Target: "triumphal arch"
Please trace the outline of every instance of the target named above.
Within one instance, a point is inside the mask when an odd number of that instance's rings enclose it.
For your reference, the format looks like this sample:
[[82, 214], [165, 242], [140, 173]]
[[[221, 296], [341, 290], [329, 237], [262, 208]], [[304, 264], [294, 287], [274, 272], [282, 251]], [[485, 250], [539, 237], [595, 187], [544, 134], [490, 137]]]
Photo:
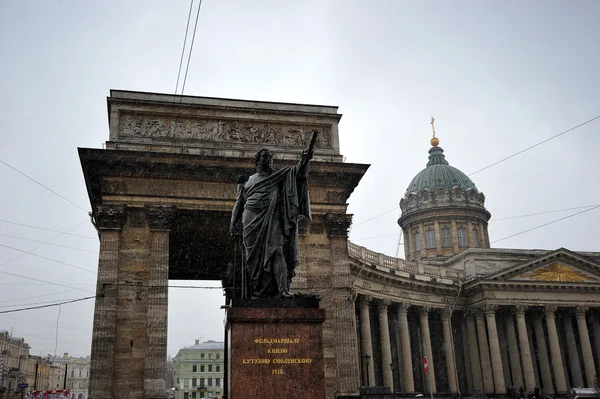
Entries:
[[312, 130], [319, 130], [319, 135], [309, 177], [313, 222], [300, 224], [300, 262], [293, 283], [294, 290], [318, 294], [328, 315], [323, 327], [325, 371], [327, 398], [338, 393], [358, 393], [359, 376], [358, 349], [347, 235], [352, 216], [347, 213], [347, 202], [369, 165], [346, 163], [339, 151], [338, 123], [341, 117], [336, 107], [234, 100], [112, 90], [108, 99], [109, 138], [104, 149], [79, 148], [79, 153], [95, 223], [100, 237], [100, 251], [92, 346], [90, 398], [156, 398], [165, 396], [168, 295], [168, 279], [223, 280], [226, 287], [231, 282], [234, 265], [235, 241], [230, 238], [228, 229], [231, 210], [235, 202], [237, 176], [251, 174], [253, 153], [265, 146], [274, 152], [277, 166], [295, 165], [303, 148], [307, 146]]

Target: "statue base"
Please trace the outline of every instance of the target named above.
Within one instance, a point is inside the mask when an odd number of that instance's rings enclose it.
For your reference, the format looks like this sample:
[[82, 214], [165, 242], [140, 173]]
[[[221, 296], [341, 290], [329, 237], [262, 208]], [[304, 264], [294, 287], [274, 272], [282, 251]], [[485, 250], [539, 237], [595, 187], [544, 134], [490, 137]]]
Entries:
[[294, 298], [282, 298], [243, 300], [233, 300], [226, 316], [227, 385], [228, 399], [241, 399], [250, 398], [273, 399], [289, 398], [300, 399], [325, 399], [324, 363], [322, 331], [322, 325], [325, 320], [325, 309], [319, 309], [319, 300], [315, 298]]

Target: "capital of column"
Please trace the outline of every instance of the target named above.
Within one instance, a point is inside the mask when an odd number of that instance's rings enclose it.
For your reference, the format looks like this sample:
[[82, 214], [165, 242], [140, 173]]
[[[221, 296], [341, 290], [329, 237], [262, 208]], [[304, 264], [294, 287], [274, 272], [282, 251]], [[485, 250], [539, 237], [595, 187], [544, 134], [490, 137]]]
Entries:
[[433, 309], [430, 307], [420, 307], [419, 309], [419, 313], [420, 317], [428, 317], [429, 312]]
[[398, 306], [398, 310], [399, 314], [404, 315], [406, 315], [408, 311], [408, 310], [412, 305], [408, 303], [399, 303]]
[[100, 229], [108, 229], [117, 230], [121, 229], [126, 218], [125, 205], [112, 205], [96, 205], [94, 210], [92, 214], [93, 219], [96, 225]]
[[150, 230], [166, 231], [170, 229], [170, 226], [175, 216], [176, 208], [171, 206], [166, 206], [162, 207], [146, 207], [146, 215], [148, 222]]
[[380, 312], [387, 312], [388, 309], [391, 304], [391, 301], [389, 300], [378, 300], [377, 302], [378, 308]]
[[496, 305], [485, 305], [482, 309], [486, 316], [486, 317], [491, 316], [495, 317], [496, 313], [497, 308], [498, 310], [498, 306]]
[[546, 318], [555, 318], [555, 314], [557, 310], [557, 306], [552, 305], [548, 305], [544, 307], [544, 314]]
[[441, 313], [442, 319], [446, 321], [450, 320], [452, 312], [449, 308], [445, 308], [441, 310]]
[[352, 214], [332, 214], [328, 213], [325, 216], [324, 224], [330, 237], [341, 237], [346, 238], [348, 235], [348, 230], [352, 223]]
[[464, 314], [467, 320], [473, 320], [475, 316], [475, 312], [474, 309], [469, 308], [464, 310]]
[[518, 317], [524, 317], [528, 307], [524, 305], [518, 305], [516, 306], [515, 307], [515, 315]]
[[576, 317], [578, 319], [584, 319], [585, 321], [586, 313], [588, 312], [589, 308], [587, 307], [577, 307], [575, 311]]
[[368, 305], [373, 299], [371, 296], [367, 295], [361, 295], [359, 299], [360, 303], [364, 305]]

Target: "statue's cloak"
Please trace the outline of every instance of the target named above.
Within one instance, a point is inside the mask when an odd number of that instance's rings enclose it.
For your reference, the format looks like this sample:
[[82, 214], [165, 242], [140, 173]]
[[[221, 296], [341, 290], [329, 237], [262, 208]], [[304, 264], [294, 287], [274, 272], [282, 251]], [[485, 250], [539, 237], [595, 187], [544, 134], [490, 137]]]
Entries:
[[286, 267], [289, 280], [294, 276], [294, 270], [298, 263], [298, 238], [297, 227], [298, 215], [302, 215], [310, 219], [311, 213], [308, 186], [306, 177], [298, 177], [298, 166], [278, 169], [263, 178], [258, 174], [252, 175], [245, 184], [243, 192], [245, 202], [243, 216], [243, 239], [246, 252], [246, 269], [248, 274], [250, 291], [256, 296], [263, 297], [272, 297], [279, 293], [274, 277], [278, 267]]

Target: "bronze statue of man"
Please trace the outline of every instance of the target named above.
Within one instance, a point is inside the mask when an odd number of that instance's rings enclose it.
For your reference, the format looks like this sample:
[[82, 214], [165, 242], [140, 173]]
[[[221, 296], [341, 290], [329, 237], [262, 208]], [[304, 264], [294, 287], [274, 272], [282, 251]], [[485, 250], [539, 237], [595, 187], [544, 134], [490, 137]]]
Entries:
[[[256, 172], [244, 182], [239, 182], [237, 200], [232, 212], [230, 231], [232, 235], [242, 234], [244, 250], [248, 293], [250, 298], [292, 297], [289, 291], [295, 268], [298, 263], [298, 244], [297, 217], [302, 215], [310, 219], [311, 214], [307, 179], [309, 162], [313, 155], [314, 139], [308, 148], [303, 151], [297, 166], [272, 169], [273, 155], [268, 149], [261, 149], [254, 156]], [[238, 226], [241, 219], [241, 232]]]

